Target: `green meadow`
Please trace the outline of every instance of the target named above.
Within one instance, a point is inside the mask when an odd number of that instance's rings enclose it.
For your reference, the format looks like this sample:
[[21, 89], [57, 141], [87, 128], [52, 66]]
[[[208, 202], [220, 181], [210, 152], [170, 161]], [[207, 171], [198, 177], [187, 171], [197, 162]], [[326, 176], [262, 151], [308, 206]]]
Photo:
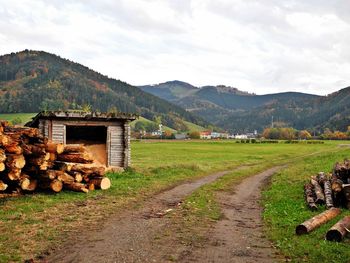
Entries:
[[[0, 262], [15, 261], [21, 261], [32, 258], [41, 254], [51, 247], [58, 246], [66, 239], [75, 235], [81, 230], [87, 231], [98, 228], [103, 220], [112, 214], [127, 208], [132, 209], [140, 206], [145, 200], [153, 195], [183, 182], [205, 176], [217, 171], [229, 170], [242, 166], [246, 166], [241, 171], [230, 173], [211, 184], [201, 187], [185, 200], [183, 207], [192, 212], [185, 215], [189, 220], [182, 227], [190, 228], [190, 222], [212, 222], [220, 219], [220, 210], [215, 201], [215, 191], [231, 190], [242, 178], [249, 176], [275, 165], [288, 163], [288, 167], [274, 177], [271, 188], [264, 194], [264, 203], [267, 208], [272, 207], [276, 210], [266, 209], [264, 216], [270, 237], [289, 258], [300, 259], [301, 248], [295, 254], [291, 254], [279, 233], [285, 229], [285, 225], [281, 224], [281, 220], [287, 216], [277, 216], [284, 205], [287, 214], [292, 213], [299, 215], [293, 219], [293, 224], [307, 218], [311, 213], [306, 210], [303, 201], [302, 185], [304, 180], [312, 173], [326, 168], [330, 169], [332, 163], [336, 160], [341, 160], [348, 154], [349, 150], [338, 147], [339, 142], [327, 142], [323, 144], [242, 144], [231, 141], [149, 141], [145, 140], [132, 142], [132, 167], [125, 172], [107, 174], [112, 182], [112, 188], [106, 191], [93, 191], [86, 194], [64, 191], [58, 194], [38, 193], [17, 198], [5, 199], [0, 199], [2, 213], [0, 213]], [[314, 239], [304, 237], [297, 239], [293, 236], [289, 245], [294, 246], [301, 240], [311, 246]], [[337, 245], [325, 243], [334, 253], [343, 251], [345, 244]], [[278, 200], [276, 196], [280, 188], [283, 192]], [[283, 196], [286, 200], [286, 204], [279, 203]], [[293, 208], [291, 204], [296, 204], [298, 208]], [[283, 188], [285, 181], [287, 190]], [[324, 240], [315, 239], [320, 243]]]

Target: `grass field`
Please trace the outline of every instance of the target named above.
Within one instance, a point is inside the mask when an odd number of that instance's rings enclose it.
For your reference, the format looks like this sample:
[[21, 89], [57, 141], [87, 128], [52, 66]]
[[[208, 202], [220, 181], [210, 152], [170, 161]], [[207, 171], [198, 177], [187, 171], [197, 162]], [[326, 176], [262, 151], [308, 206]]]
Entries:
[[348, 239], [340, 243], [325, 241], [325, 235], [328, 229], [336, 223], [340, 219], [346, 215], [350, 215], [350, 211], [343, 209], [343, 212], [338, 217], [307, 235], [299, 236], [295, 236], [295, 227], [301, 223], [324, 210], [324, 207], [320, 207], [319, 211], [312, 212], [305, 206], [303, 191], [303, 185], [311, 176], [321, 171], [330, 172], [333, 166], [336, 161], [341, 161], [345, 158], [349, 158], [350, 154], [349, 149], [342, 149], [341, 151], [331, 154], [322, 154], [303, 159], [274, 176], [271, 184], [271, 188], [264, 193], [264, 202], [265, 210], [264, 217], [266, 224], [266, 232], [268, 236], [282, 252], [286, 256], [294, 262], [349, 262], [350, 258], [350, 240]]
[[15, 120], [16, 120], [20, 121], [16, 124], [22, 124], [22, 125], [30, 121], [37, 113], [14, 113], [4, 114], [0, 113], [0, 120], [6, 120], [12, 122]]
[[[231, 141], [172, 141], [156, 142], [145, 141], [132, 143], [132, 169], [120, 174], [108, 174], [113, 184], [109, 191], [96, 191], [85, 194], [70, 192], [64, 192], [57, 194], [40, 193], [19, 198], [0, 200], [2, 211], [0, 215], [0, 262], [15, 261], [22, 261], [44, 252], [50, 247], [57, 246], [68, 237], [77, 234], [80, 230], [88, 231], [99, 226], [101, 221], [113, 213], [127, 207], [129, 209], [139, 206], [145, 198], [186, 180], [200, 177], [216, 171], [231, 169], [243, 165], [251, 166], [237, 173], [231, 173], [212, 184], [202, 187], [186, 200], [184, 208], [194, 213], [187, 213], [187, 217], [192, 218], [187, 222], [193, 222], [197, 219], [217, 220], [220, 216], [220, 212], [215, 203], [215, 191], [228, 189], [242, 178], [251, 175], [272, 165], [289, 162], [302, 170], [303, 162], [310, 157], [301, 157], [314, 153], [324, 154], [324, 159], [328, 156], [333, 156], [341, 158], [348, 153], [342, 148], [338, 148], [336, 142], [327, 142], [323, 144], [308, 145], [288, 144], [237, 144]], [[266, 199], [267, 204], [273, 203], [275, 199], [270, 199], [268, 193]], [[299, 181], [295, 179], [291, 181], [297, 190]], [[313, 167], [311, 161], [305, 163], [318, 170], [317, 163]], [[269, 222], [274, 232], [278, 232], [278, 228]], [[336, 151], [340, 152], [335, 155], [329, 154]], [[302, 195], [300, 206], [303, 210]], [[267, 213], [266, 220], [271, 221]]]

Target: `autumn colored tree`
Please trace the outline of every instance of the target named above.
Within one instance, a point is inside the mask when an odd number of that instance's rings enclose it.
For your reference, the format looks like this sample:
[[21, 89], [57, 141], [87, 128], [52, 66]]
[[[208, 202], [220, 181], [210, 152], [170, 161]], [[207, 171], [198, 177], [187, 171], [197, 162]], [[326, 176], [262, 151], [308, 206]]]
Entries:
[[298, 136], [300, 139], [310, 139], [312, 137], [310, 133], [306, 130], [301, 130], [303, 131], [299, 131]]

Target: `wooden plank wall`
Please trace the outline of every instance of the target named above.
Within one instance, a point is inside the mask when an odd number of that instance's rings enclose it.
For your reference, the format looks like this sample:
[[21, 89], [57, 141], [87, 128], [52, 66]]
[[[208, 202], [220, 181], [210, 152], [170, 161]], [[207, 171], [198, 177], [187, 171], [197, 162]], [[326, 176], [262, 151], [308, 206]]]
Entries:
[[64, 124], [58, 123], [54, 121], [52, 123], [52, 141], [57, 143], [61, 143], [65, 144], [67, 142], [65, 141], [66, 135], [66, 126]]
[[125, 122], [124, 127], [124, 146], [125, 144], [124, 153], [124, 168], [126, 168], [130, 166], [131, 164], [131, 155], [130, 138], [130, 127], [129, 122]]
[[124, 149], [125, 145], [124, 142], [124, 137], [123, 126], [119, 125], [121, 126], [109, 126], [107, 130], [108, 135], [107, 136], [107, 144], [108, 160], [108, 164], [109, 166], [113, 166], [124, 167]]

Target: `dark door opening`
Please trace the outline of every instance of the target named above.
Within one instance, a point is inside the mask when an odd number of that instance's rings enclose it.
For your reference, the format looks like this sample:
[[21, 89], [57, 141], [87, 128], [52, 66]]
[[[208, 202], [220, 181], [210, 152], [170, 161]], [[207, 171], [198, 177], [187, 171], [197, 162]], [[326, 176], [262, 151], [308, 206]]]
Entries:
[[80, 126], [66, 125], [66, 144], [83, 144], [90, 153], [93, 158], [97, 164], [106, 165], [107, 163], [106, 143], [107, 137], [107, 127], [103, 126]]

